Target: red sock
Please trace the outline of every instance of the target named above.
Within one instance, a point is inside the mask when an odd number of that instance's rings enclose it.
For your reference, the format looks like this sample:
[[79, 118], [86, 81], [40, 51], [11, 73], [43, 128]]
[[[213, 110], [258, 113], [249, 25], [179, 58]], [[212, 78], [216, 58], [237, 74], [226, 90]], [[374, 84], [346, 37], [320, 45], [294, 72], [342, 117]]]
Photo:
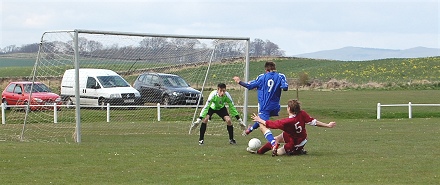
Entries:
[[264, 154], [266, 152], [271, 150], [272, 148], [272, 146], [270, 142], [268, 142], [260, 148], [257, 152], [257, 154]]

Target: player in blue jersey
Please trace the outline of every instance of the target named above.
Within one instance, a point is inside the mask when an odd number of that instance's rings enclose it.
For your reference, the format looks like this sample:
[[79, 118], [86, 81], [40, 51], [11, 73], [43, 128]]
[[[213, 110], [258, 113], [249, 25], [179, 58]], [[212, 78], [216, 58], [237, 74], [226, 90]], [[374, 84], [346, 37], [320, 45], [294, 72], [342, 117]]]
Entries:
[[[260, 75], [254, 80], [247, 83], [241, 81], [239, 77], [235, 76], [234, 78], [235, 82], [248, 89], [252, 89], [256, 88], [257, 90], [259, 106], [259, 117], [264, 120], [269, 120], [270, 117], [279, 115], [280, 107], [280, 101], [281, 91], [288, 91], [288, 84], [285, 75], [281, 73], [276, 72], [276, 67], [275, 62], [271, 61], [265, 62], [265, 69], [266, 73]], [[259, 122], [255, 122], [254, 124], [243, 132], [243, 135], [247, 135], [251, 133], [255, 129], [259, 128], [264, 135], [267, 140], [272, 144], [274, 150], [278, 149], [279, 145], [274, 138], [270, 130], [263, 125], [260, 126]]]

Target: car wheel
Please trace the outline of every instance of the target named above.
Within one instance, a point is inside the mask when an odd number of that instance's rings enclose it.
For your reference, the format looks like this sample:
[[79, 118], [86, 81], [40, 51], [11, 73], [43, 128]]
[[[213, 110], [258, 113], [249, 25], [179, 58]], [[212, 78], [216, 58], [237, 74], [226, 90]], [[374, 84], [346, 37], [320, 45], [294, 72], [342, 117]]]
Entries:
[[106, 106], [105, 99], [104, 98], [100, 98], [98, 101], [98, 104], [101, 110], [106, 110], [107, 104]]
[[73, 102], [70, 97], [66, 99], [65, 103], [67, 106], [67, 108], [73, 108], [72, 104], [73, 105], [74, 105]]
[[170, 101], [168, 96], [164, 96], [162, 100], [162, 105], [167, 106], [169, 105]]
[[29, 107], [29, 111], [32, 111], [32, 107], [31, 107], [27, 105], [29, 105], [28, 101], [24, 101], [23, 106], [24, 104], [24, 108], [22, 109], [27, 110], [28, 108]]
[[6, 107], [8, 106], [6, 99], [2, 99], [2, 103], [4, 103], [6, 108], [4, 109], [9, 110], [10, 110], [10, 107]]

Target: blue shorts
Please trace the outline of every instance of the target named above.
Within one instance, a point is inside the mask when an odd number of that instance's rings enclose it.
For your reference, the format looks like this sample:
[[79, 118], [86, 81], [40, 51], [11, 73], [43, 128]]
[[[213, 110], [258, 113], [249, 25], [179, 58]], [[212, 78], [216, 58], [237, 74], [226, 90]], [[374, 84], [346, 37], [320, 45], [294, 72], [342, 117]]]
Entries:
[[264, 120], [269, 120], [269, 118], [275, 116], [279, 116], [279, 113], [280, 109], [278, 108], [279, 109], [268, 110], [264, 110], [259, 112], [259, 117]]

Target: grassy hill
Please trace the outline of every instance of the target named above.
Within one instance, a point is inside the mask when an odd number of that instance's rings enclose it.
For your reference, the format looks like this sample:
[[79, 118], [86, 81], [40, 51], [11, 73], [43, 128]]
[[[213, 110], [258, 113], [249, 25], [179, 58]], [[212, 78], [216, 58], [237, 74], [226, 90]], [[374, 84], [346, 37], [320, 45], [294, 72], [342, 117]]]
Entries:
[[[333, 80], [340, 81], [339, 83], [347, 83], [355, 86], [365, 84], [378, 84], [381, 86], [389, 87], [396, 86], [400, 87], [405, 86], [417, 86], [422, 85], [439, 87], [440, 77], [440, 57], [430, 57], [428, 58], [396, 59], [388, 59], [357, 62], [351, 62], [324, 60], [306, 59], [296, 58], [290, 59], [276, 60], [278, 71], [284, 73], [289, 78], [300, 78], [300, 73], [307, 77], [309, 83], [325, 83]], [[250, 70], [250, 76], [255, 76], [262, 70]], [[259, 62], [253, 62], [251, 66], [264, 66], [263, 61]]]
[[[388, 59], [365, 61], [340, 61], [316, 59], [296, 58], [275, 58], [278, 71], [285, 74], [289, 78], [295, 81], [301, 77], [305, 84], [320, 88], [329, 88], [329, 82], [343, 84], [349, 87], [375, 86], [386, 87], [423, 86], [427, 86], [437, 88], [440, 86], [440, 57], [427, 57], [429, 58], [392, 59]], [[0, 55], [0, 78], [23, 77], [30, 75], [35, 61], [34, 55], [15, 54], [13, 55]], [[250, 78], [252, 79], [264, 71], [263, 65], [268, 59], [253, 59], [250, 64]], [[183, 69], [174, 73], [184, 77], [194, 69]], [[231, 80], [229, 76], [218, 77], [218, 81], [223, 81], [227, 82]], [[130, 83], [135, 77], [135, 76], [126, 77]], [[199, 70], [204, 70], [205, 66], [201, 66]], [[215, 75], [215, 66], [212, 71]], [[220, 70], [220, 67], [216, 67]]]

